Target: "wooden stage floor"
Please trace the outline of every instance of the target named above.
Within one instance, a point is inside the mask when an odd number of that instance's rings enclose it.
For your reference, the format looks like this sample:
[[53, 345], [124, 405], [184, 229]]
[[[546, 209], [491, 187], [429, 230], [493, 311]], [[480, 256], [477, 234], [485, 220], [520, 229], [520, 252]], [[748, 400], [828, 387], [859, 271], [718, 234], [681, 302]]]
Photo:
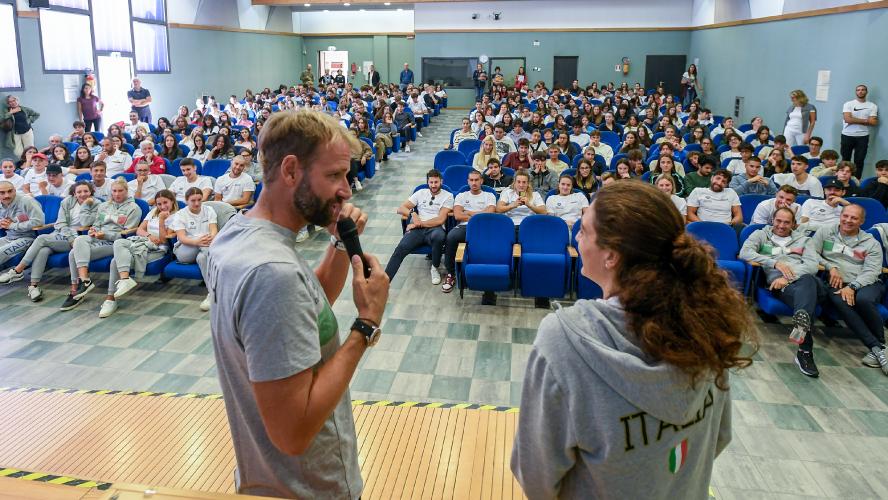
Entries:
[[[0, 392], [0, 466], [109, 483], [132, 483], [201, 491], [232, 493], [235, 460], [222, 400], [215, 398], [199, 398], [47, 392]], [[518, 413], [456, 408], [356, 405], [354, 411], [359, 444], [359, 459], [365, 483], [363, 499], [454, 499], [524, 498], [508, 467]]]

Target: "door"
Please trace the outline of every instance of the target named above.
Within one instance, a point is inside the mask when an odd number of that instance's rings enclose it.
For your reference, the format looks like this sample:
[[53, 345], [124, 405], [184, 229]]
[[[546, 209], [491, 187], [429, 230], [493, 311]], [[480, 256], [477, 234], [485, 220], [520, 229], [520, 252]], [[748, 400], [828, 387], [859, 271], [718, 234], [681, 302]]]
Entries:
[[554, 56], [553, 84], [553, 90], [559, 88], [569, 88], [572, 82], [577, 79], [578, 56]]
[[102, 96], [104, 105], [103, 116], [106, 126], [111, 123], [127, 119], [131, 106], [126, 95], [132, 86], [133, 70], [133, 61], [131, 57], [108, 56], [98, 56], [97, 88], [94, 93]]
[[686, 71], [686, 55], [647, 55], [646, 60], [645, 83], [645, 89], [654, 89], [659, 85], [663, 85], [666, 92], [680, 97], [681, 87], [680, 83], [682, 74]]
[[488, 75], [493, 75], [496, 67], [500, 67], [504, 82], [507, 87], [513, 86], [515, 79], [515, 77], [518, 73], [518, 67], [525, 67], [525, 58], [498, 58], [490, 58], [488, 70]]

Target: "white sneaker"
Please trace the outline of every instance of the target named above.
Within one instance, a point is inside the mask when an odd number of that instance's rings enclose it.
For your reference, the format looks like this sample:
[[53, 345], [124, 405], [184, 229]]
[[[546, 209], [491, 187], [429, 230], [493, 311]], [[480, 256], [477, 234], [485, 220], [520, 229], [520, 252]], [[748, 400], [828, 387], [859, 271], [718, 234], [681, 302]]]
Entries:
[[29, 299], [33, 302], [37, 302], [41, 300], [43, 296], [42, 291], [39, 286], [33, 285], [28, 286], [28, 295]]
[[116, 290], [113, 295], [115, 299], [119, 299], [128, 293], [137, 286], [137, 282], [131, 278], [127, 278], [116, 281]]
[[205, 311], [209, 311], [211, 306], [211, 294], [208, 293], [205, 299], [201, 302], [199, 306], [200, 310]]
[[411, 150], [409, 144], [408, 144], [406, 145], [405, 146], [405, 150], [403, 150], [407, 153], [411, 152]]
[[99, 314], [99, 318], [106, 318], [110, 316], [117, 310], [118, 306], [116, 301], [112, 300], [105, 300], [101, 306]]
[[417, 137], [421, 138], [424, 136], [420, 133], [422, 132], [417, 131]]
[[356, 178], [354, 182], [355, 189], [356, 191], [360, 191], [363, 190], [363, 187], [361, 182]]
[[441, 282], [441, 276], [437, 268], [433, 266], [432, 266], [430, 271], [431, 275], [431, 280], [433, 285], [439, 285]]
[[17, 273], [14, 268], [10, 268], [0, 274], [0, 284], [7, 284], [22, 280], [23, 279], [24, 273]]
[[307, 228], [302, 228], [298, 233], [296, 238], [296, 242], [299, 243], [304, 241], [308, 239], [309, 237], [309, 232]]

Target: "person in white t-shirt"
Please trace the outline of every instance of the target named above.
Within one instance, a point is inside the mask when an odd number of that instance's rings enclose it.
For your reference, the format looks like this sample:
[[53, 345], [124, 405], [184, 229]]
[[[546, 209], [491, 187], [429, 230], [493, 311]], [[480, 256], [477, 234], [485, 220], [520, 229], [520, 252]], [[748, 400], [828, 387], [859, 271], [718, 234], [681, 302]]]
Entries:
[[546, 207], [549, 214], [555, 216], [559, 217], [567, 223], [569, 227], [573, 226], [574, 222], [580, 218], [584, 209], [589, 206], [588, 200], [584, 194], [580, 192], [573, 192], [573, 178], [569, 175], [561, 175], [558, 184], [558, 194], [546, 198]]
[[807, 173], [808, 164], [807, 159], [800, 155], [792, 156], [790, 165], [791, 169], [791, 173], [775, 174], [771, 177], [777, 185], [789, 185], [795, 187], [799, 192], [799, 194], [820, 198], [824, 197], [823, 187], [819, 179]]
[[442, 292], [447, 293], [451, 292], [455, 284], [455, 256], [459, 244], [465, 242], [468, 222], [473, 215], [480, 213], [491, 213], [495, 211], [496, 198], [493, 193], [482, 190], [483, 181], [482, 176], [479, 172], [473, 170], [469, 173], [467, 181], [469, 189], [456, 195], [454, 203], [453, 213], [458, 225], [449, 231], [446, 237], [444, 262], [446, 273], [442, 286]]
[[[218, 232], [218, 221], [216, 212], [209, 206], [203, 204], [204, 197], [201, 189], [197, 187], [190, 187], [185, 194], [186, 207], [178, 211], [166, 227], [175, 232], [177, 239], [173, 252], [179, 262], [187, 264], [196, 262], [205, 281], [206, 281], [206, 266], [209, 247]], [[211, 296], [208, 292], [207, 296], [199, 306], [202, 311], [210, 310]]]
[[385, 271], [391, 281], [398, 271], [403, 260], [409, 253], [420, 246], [427, 245], [431, 247], [432, 264], [430, 272], [432, 284], [437, 286], [442, 282], [438, 268], [441, 263], [445, 239], [444, 224], [454, 205], [454, 198], [450, 192], [443, 190], [442, 174], [437, 170], [433, 169], [426, 173], [427, 187], [416, 191], [397, 209], [397, 213], [407, 221], [404, 235], [394, 251], [386, 266]]
[[591, 140], [591, 136], [584, 131], [583, 128], [582, 123], [579, 119], [575, 119], [572, 125], [572, 132], [569, 137], [570, 141], [577, 144], [582, 148], [586, 148], [590, 144]]
[[687, 222], [704, 221], [720, 222], [732, 225], [736, 228], [742, 226], [743, 222], [741, 204], [738, 196], [734, 190], [727, 187], [732, 175], [726, 170], [720, 168], [712, 174], [709, 188], [700, 187], [693, 190], [687, 200]]
[[58, 164], [50, 164], [46, 170], [46, 182], [40, 184], [40, 191], [38, 194], [58, 196], [63, 198], [69, 195], [69, 191], [72, 183], [65, 178], [62, 167]]
[[25, 181], [23, 177], [15, 173], [15, 164], [13, 160], [9, 159], [4, 159], [0, 165], [0, 181], [5, 181], [11, 183], [17, 192], [22, 192], [22, 186], [24, 185]]
[[170, 186], [169, 189], [175, 193], [178, 201], [186, 202], [186, 193], [192, 188], [199, 188], [203, 194], [203, 201], [208, 201], [213, 189], [212, 181], [206, 177], [197, 175], [196, 167], [193, 160], [186, 158], [181, 160], [180, 167], [183, 175], [175, 179]]
[[94, 196], [104, 201], [111, 199], [111, 182], [106, 175], [106, 164], [102, 161], [94, 161], [90, 167], [91, 181], [95, 191]]
[[136, 178], [128, 182], [129, 193], [131, 197], [144, 200], [150, 205], [154, 204], [156, 194], [160, 191], [166, 189], [166, 185], [161, 177], [150, 173], [150, 165], [144, 161], [139, 161], [136, 166]]
[[610, 164], [611, 159], [614, 155], [614, 152], [610, 145], [601, 142], [601, 133], [597, 130], [593, 130], [590, 135], [590, 142], [588, 146], [594, 150], [595, 154], [602, 156], [604, 159], [606, 164]]
[[540, 193], [533, 190], [530, 184], [530, 176], [526, 170], [520, 170], [514, 174], [512, 186], [503, 190], [500, 195], [497, 205], [496, 212], [505, 214], [511, 218], [516, 228], [516, 233], [519, 225], [525, 218], [533, 214], [547, 214], [547, 209], [545, 203]]
[[775, 211], [781, 208], [788, 208], [796, 214], [796, 221], [800, 223], [801, 213], [801, 208], [796, 202], [798, 192], [793, 186], [785, 185], [779, 188], [774, 198], [764, 200], [758, 204], [751, 219], [750, 224], [763, 224], [772, 225]]
[[866, 100], [868, 89], [866, 85], [861, 84], [856, 87], [856, 99], [846, 102], [843, 106], [843, 127], [841, 135], [841, 153], [843, 161], [851, 161], [853, 153], [853, 160], [856, 166], [856, 174], [859, 180], [863, 171], [864, 163], [867, 152], [871, 127], [878, 126], [878, 108], [876, 104]]
[[844, 198], [845, 188], [840, 181], [833, 179], [824, 188], [825, 199], [810, 198], [804, 202], [801, 208], [801, 222], [806, 225], [806, 230], [816, 230], [821, 227], [838, 224], [842, 211], [850, 202]]
[[113, 139], [109, 138], [101, 140], [102, 150], [99, 154], [95, 156], [94, 161], [102, 161], [106, 166], [106, 174], [111, 177], [125, 171], [132, 163], [133, 159], [126, 151], [118, 149]]
[[657, 189], [669, 196], [676, 208], [682, 216], [682, 217], [686, 219], [687, 213], [687, 201], [676, 194], [676, 186], [674, 177], [670, 175], [660, 176], [657, 181], [656, 184]]
[[31, 168], [27, 170], [24, 176], [24, 183], [22, 186], [22, 193], [27, 194], [32, 196], [36, 196], [41, 194], [40, 184], [46, 185], [47, 181], [47, 174], [46, 172], [48, 163], [47, 158], [43, 153], [34, 153], [31, 158]]
[[244, 172], [248, 165], [247, 159], [240, 155], [236, 155], [232, 161], [229, 172], [223, 176], [217, 179], [214, 189], [214, 196], [216, 201], [224, 201], [236, 207], [240, 207], [249, 203], [256, 189], [255, 184], [250, 176]]

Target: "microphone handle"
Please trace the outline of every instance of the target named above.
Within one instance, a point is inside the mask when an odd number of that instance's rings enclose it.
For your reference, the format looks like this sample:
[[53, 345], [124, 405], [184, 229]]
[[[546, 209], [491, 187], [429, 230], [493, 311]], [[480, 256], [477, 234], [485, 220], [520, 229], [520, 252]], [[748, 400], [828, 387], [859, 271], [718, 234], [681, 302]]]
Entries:
[[365, 278], [369, 279], [371, 273], [371, 269], [365, 257], [361, 248], [360, 242], [357, 237], [344, 239], [343, 242], [350, 260], [356, 255], [360, 257], [363, 264]]

